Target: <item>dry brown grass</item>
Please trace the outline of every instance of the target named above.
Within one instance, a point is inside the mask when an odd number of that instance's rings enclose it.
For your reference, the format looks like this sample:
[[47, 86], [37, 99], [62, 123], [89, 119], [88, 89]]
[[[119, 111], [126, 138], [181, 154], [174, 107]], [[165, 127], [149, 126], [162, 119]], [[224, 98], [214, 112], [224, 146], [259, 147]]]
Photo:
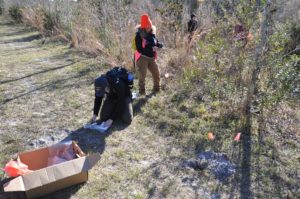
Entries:
[[[156, 2], [152, 3], [146, 0], [140, 1], [123, 1], [119, 0], [111, 1], [91, 1], [93, 2], [80, 1], [76, 3], [71, 1], [35, 2], [27, 2], [15, 0], [6, 3], [7, 6], [16, 5], [22, 7], [22, 16], [25, 23], [35, 28], [44, 35], [51, 35], [70, 42], [70, 46], [96, 56], [102, 54], [109, 56], [118, 64], [125, 64], [130, 67], [132, 57], [131, 42], [136, 30], [135, 27], [139, 22], [140, 15], [146, 12], [150, 15], [154, 25], [158, 27], [157, 36], [165, 45], [168, 48], [176, 46], [180, 48], [184, 45], [183, 36], [186, 30], [186, 21], [189, 15], [186, 6], [181, 7], [174, 3], [166, 3]], [[183, 21], [176, 20], [181, 14]], [[176, 29], [172, 28], [175, 23]], [[50, 26], [52, 30], [46, 29]], [[208, 21], [206, 16], [205, 21]]]
[[22, 12], [22, 19], [24, 23], [32, 27], [37, 29], [40, 32], [44, 32], [44, 15], [42, 10], [38, 8], [29, 8], [23, 11]]

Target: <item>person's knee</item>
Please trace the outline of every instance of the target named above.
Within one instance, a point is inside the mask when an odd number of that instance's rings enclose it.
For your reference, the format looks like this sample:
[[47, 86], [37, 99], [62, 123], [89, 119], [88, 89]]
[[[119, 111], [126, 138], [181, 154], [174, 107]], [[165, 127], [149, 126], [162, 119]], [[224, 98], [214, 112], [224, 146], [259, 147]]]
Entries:
[[123, 117], [122, 119], [124, 123], [129, 124], [127, 125], [131, 124], [131, 123], [133, 119], [133, 117], [131, 116], [126, 116], [128, 117]]
[[126, 110], [124, 114], [123, 112], [122, 120], [123, 122], [129, 125], [129, 123], [130, 125], [133, 119], [133, 111], [132, 107], [129, 106], [127, 110]]

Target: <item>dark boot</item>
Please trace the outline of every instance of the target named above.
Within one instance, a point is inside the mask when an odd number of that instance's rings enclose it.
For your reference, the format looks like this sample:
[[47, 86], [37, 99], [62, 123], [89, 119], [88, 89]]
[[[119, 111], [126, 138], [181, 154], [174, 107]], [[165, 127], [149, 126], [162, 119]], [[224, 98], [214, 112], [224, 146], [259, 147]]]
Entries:
[[145, 95], [145, 88], [139, 88], [139, 94], [141, 95]]
[[153, 89], [153, 93], [156, 93], [160, 92], [160, 86], [154, 86]]

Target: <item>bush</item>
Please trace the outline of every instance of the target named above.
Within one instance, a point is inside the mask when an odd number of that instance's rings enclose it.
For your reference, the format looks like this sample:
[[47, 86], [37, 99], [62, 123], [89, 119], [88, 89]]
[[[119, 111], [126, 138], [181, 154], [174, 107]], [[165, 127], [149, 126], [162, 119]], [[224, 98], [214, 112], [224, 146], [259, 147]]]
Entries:
[[56, 21], [57, 21], [54, 16], [50, 15], [52, 14], [44, 11], [44, 16], [43, 20], [44, 24], [43, 23], [44, 28], [46, 31], [50, 31], [54, 30], [54, 29], [56, 25]]
[[4, 11], [4, 5], [3, 0], [0, 0], [0, 15], [2, 15]]
[[9, 13], [12, 18], [18, 23], [21, 23], [22, 21], [22, 11], [20, 7], [16, 6], [13, 6], [9, 8]]
[[[286, 53], [287, 53], [296, 49], [299, 44], [300, 46], [300, 25], [294, 22], [294, 23], [291, 24], [289, 30], [289, 40], [286, 45]], [[299, 55], [300, 55], [300, 50], [297, 50], [295, 53]]]
[[38, 8], [32, 8], [30, 9], [23, 9], [22, 12], [22, 23], [23, 23], [30, 26], [31, 27], [35, 28], [37, 30], [41, 33], [45, 32], [44, 31], [44, 13], [42, 9]]

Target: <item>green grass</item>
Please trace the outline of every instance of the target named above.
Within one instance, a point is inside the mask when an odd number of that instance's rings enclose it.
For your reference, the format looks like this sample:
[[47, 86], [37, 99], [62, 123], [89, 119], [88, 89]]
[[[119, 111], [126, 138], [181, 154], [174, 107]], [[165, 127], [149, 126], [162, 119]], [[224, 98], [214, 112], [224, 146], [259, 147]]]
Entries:
[[[272, 110], [265, 110], [267, 114], [266, 126], [268, 130], [262, 131], [259, 137], [259, 117], [252, 117], [252, 121], [251, 136], [244, 141], [244, 132], [240, 129], [243, 122], [242, 118], [238, 118], [238, 110], [227, 105], [231, 103], [225, 100], [221, 101], [209, 96], [211, 93], [204, 93], [201, 101], [194, 97], [198, 95], [197, 91], [202, 89], [201, 84], [195, 84], [193, 76], [190, 71], [183, 81], [177, 86], [177, 90], [167, 91], [165, 95], [161, 94], [151, 99], [143, 109], [147, 122], [156, 127], [156, 133], [160, 135], [176, 137], [176, 145], [180, 146], [187, 150], [205, 151], [209, 150], [224, 153], [238, 166], [238, 170], [234, 177], [230, 179], [228, 184], [222, 184], [218, 183], [212, 179], [208, 179], [201, 186], [205, 187], [210, 186], [214, 192], [219, 192], [225, 199], [227, 194], [240, 195], [239, 189], [244, 188], [249, 188], [255, 197], [271, 198], [275, 197], [282, 198], [288, 195], [292, 198], [298, 198], [297, 172], [299, 168], [299, 142], [294, 140], [299, 140], [299, 134], [297, 130], [297, 120], [294, 114], [300, 109], [293, 100], [284, 102], [279, 106]], [[243, 182], [243, 167], [250, 169], [250, 176], [248, 182]], [[238, 132], [242, 132], [242, 140], [236, 143], [233, 139]], [[213, 132], [216, 137], [212, 142], [207, 139], [207, 132]], [[162, 191], [168, 193], [168, 185], [164, 184]], [[183, 88], [187, 88], [190, 92], [186, 92]], [[293, 121], [287, 125], [286, 121]], [[243, 164], [243, 158], [247, 160]], [[291, 107], [287, 106], [289, 103]]]

